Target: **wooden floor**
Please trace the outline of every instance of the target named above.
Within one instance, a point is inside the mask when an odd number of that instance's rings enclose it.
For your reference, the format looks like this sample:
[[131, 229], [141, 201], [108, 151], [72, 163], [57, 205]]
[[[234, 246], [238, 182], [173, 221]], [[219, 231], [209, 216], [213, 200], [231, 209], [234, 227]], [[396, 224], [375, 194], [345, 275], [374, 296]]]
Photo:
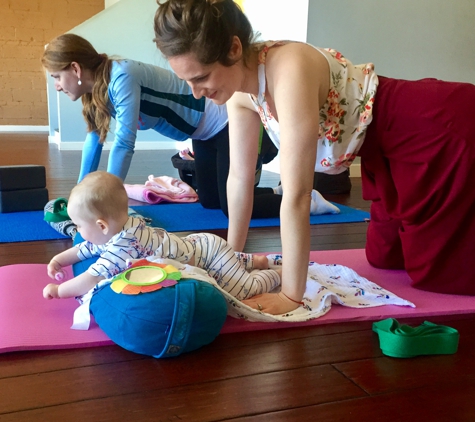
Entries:
[[[460, 331], [459, 351], [455, 355], [394, 359], [383, 356], [370, 322], [359, 322], [221, 335], [212, 344], [197, 351], [167, 360], [157, 360], [128, 352], [116, 346], [58, 351], [19, 352], [0, 355], [0, 421], [247, 421], [475, 421], [475, 319], [474, 315], [431, 318], [433, 322], [450, 325]], [[48, 145], [45, 134], [0, 134], [0, 165], [39, 164], [47, 167], [47, 186], [51, 198], [68, 195], [77, 178], [80, 160], [80, 152], [59, 151], [55, 145]], [[312, 226], [312, 250], [364, 248], [366, 229], [365, 223]], [[0, 244], [0, 265], [19, 263], [47, 263], [54, 254], [70, 246], [71, 241], [47, 241]], [[174, 151], [137, 151], [127, 182], [143, 184], [149, 174], [176, 176], [176, 170], [171, 166], [170, 157]], [[277, 251], [281, 249], [278, 228], [251, 229], [246, 249], [255, 252]], [[369, 204], [361, 199], [361, 181], [355, 178], [351, 195], [326, 197], [332, 201], [367, 210]], [[262, 180], [272, 186], [276, 179], [267, 174]], [[421, 319], [399, 320], [419, 325]], [[214, 232], [224, 237], [227, 233], [221, 230]]]

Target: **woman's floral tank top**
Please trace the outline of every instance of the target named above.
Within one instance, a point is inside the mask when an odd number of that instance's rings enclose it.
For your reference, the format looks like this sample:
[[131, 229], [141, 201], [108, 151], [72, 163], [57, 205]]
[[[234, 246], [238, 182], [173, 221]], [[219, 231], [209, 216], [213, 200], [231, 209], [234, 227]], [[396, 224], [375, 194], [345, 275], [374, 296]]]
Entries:
[[[342, 172], [350, 166], [357, 154], [363, 142], [367, 128], [372, 119], [372, 113], [378, 82], [373, 63], [354, 65], [335, 50], [313, 47], [325, 56], [329, 64], [331, 77], [330, 82], [330, 88], [326, 102], [320, 109], [319, 114], [320, 128], [319, 126], [317, 155], [315, 171], [331, 174], [337, 174]], [[251, 99], [270, 137], [276, 146], [280, 148], [280, 135], [279, 124], [272, 115], [265, 98], [266, 85], [265, 68], [266, 56], [270, 48], [277, 47], [293, 41], [269, 41], [261, 45], [258, 60], [259, 96], [250, 94]]]

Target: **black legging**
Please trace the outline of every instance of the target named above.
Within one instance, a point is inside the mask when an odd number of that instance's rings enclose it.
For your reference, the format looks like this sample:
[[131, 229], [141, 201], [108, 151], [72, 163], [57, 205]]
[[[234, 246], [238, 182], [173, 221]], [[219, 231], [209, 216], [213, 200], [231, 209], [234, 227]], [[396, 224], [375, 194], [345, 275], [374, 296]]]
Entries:
[[[228, 125], [213, 137], [205, 141], [193, 139], [192, 143], [194, 152], [196, 184], [200, 202], [204, 208], [221, 209], [227, 217], [228, 215], [228, 210], [226, 190], [227, 179], [229, 171], [230, 162], [229, 157], [229, 142]], [[254, 187], [254, 202], [252, 214], [252, 218], [266, 218], [279, 217], [282, 196], [275, 194], [272, 188], [264, 188]], [[269, 137], [264, 130], [263, 137]]]

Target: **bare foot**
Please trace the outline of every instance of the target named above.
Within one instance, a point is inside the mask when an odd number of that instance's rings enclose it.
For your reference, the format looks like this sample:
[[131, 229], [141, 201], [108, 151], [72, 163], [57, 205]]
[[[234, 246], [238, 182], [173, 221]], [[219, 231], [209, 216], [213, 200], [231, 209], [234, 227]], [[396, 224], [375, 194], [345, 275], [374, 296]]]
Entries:
[[270, 268], [269, 267], [268, 260], [266, 256], [264, 255], [253, 255], [253, 268], [256, 269], [261, 269], [261, 270]]

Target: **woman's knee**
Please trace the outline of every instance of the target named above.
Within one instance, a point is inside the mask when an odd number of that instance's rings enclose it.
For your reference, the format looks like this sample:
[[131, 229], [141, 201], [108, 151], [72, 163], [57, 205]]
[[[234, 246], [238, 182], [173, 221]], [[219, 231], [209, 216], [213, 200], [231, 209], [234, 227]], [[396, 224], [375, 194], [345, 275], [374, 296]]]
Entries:
[[405, 269], [405, 263], [404, 259], [400, 245], [393, 245], [390, 247], [381, 248], [380, 245], [376, 245], [367, 241], [365, 250], [367, 259], [368, 261], [373, 267], [383, 269], [393, 269], [400, 270]]
[[402, 244], [400, 236], [401, 224], [399, 220], [390, 218], [382, 207], [381, 203], [378, 201], [372, 203], [371, 212], [371, 219], [367, 229], [366, 255], [369, 263], [376, 268], [389, 269], [404, 269], [404, 258]]

